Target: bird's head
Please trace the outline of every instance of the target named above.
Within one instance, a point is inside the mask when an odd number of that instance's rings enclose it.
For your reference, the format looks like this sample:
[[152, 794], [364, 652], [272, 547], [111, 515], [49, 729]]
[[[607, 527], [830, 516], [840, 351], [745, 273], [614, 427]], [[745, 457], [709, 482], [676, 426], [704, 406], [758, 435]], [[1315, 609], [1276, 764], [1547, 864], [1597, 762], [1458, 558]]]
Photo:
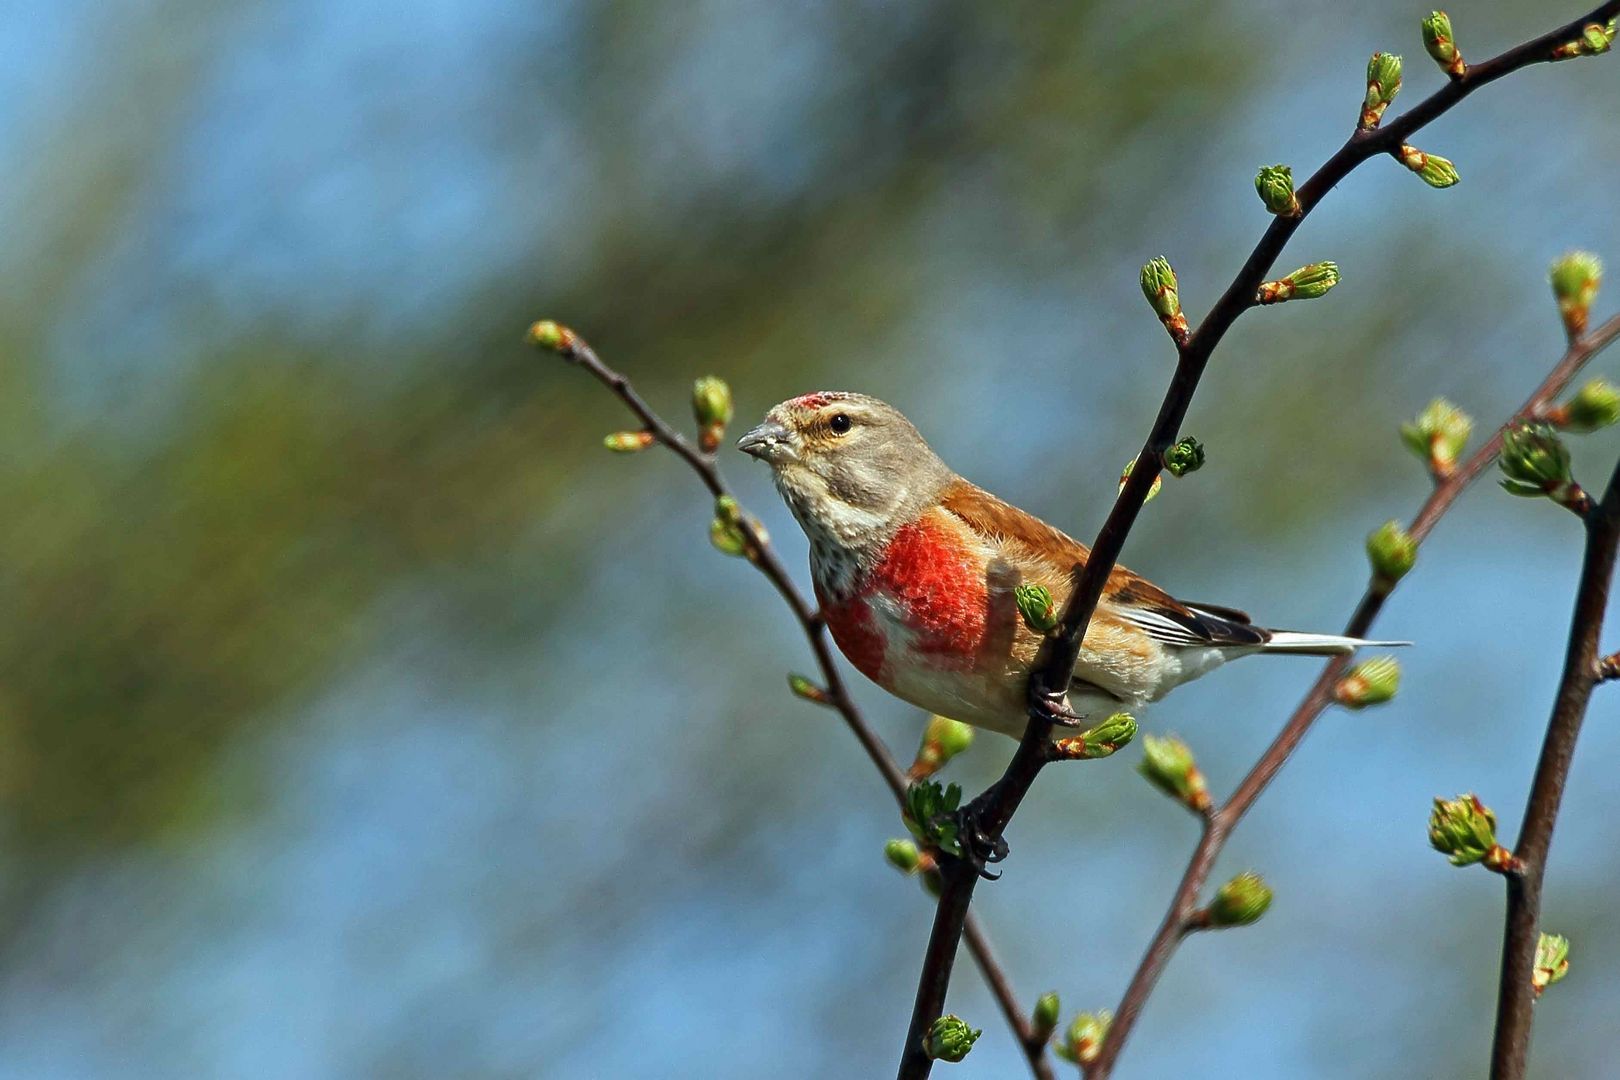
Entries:
[[770, 464], [776, 485], [803, 528], [814, 540], [822, 535], [852, 547], [884, 538], [935, 499], [954, 476], [900, 411], [872, 397], [845, 392], [818, 392], [791, 399], [772, 408], [761, 423], [740, 438], [737, 448]]

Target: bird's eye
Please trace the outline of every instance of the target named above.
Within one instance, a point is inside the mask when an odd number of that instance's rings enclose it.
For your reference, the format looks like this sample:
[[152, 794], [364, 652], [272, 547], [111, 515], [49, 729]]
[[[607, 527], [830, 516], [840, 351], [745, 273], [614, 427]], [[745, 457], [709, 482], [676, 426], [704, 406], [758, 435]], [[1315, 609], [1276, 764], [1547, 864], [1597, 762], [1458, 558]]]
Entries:
[[832, 432], [837, 435], [843, 435], [848, 433], [852, 427], [852, 420], [845, 414], [839, 413], [832, 416], [829, 422], [829, 427]]

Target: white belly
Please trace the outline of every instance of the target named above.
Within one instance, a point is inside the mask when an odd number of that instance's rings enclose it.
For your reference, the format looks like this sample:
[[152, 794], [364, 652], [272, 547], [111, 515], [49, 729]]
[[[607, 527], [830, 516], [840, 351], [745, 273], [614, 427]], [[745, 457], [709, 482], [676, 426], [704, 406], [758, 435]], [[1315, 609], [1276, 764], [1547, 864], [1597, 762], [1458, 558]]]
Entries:
[[[981, 659], [977, 665], [951, 663], [950, 658], [940, 657], [919, 661], [915, 632], [908, 626], [901, 602], [879, 590], [868, 600], [875, 629], [881, 633], [885, 644], [881, 684], [891, 693], [927, 711], [1014, 737], [1021, 736], [1028, 720], [1022, 671], [1014, 671], [1010, 656], [1005, 671], [986, 670]], [[1205, 674], [1246, 650], [1213, 647], [1157, 648], [1152, 662], [1115, 670], [1109, 658], [1082, 655], [1069, 699], [1071, 709], [1087, 719], [1100, 720], [1120, 710], [1136, 712], [1183, 684]], [[1107, 670], [1095, 679], [1087, 680], [1087, 669], [1094, 665]], [[1086, 683], [1108, 684], [1110, 692], [1099, 691]]]

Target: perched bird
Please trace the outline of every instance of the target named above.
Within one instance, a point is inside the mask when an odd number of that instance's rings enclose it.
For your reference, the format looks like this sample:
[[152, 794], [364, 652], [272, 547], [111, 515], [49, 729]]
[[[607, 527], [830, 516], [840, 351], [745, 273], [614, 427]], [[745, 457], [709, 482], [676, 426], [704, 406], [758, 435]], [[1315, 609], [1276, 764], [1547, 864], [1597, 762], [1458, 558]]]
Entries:
[[[1022, 583], [1044, 585], [1060, 608], [1090, 555], [1087, 547], [1046, 523], [984, 491], [948, 468], [901, 413], [878, 399], [854, 393], [818, 392], [782, 402], [738, 441], [737, 448], [770, 464], [776, 486], [808, 538], [815, 593], [833, 640], [855, 668], [893, 694], [930, 712], [1017, 737], [1027, 725], [1027, 681], [1042, 638], [1023, 623], [1013, 592]], [[1114, 567], [1089, 627], [1068, 689], [1067, 710], [1080, 718], [1139, 708], [1232, 659], [1253, 654], [1337, 655], [1380, 641], [1261, 628], [1232, 608], [1180, 601], [1123, 566]]]

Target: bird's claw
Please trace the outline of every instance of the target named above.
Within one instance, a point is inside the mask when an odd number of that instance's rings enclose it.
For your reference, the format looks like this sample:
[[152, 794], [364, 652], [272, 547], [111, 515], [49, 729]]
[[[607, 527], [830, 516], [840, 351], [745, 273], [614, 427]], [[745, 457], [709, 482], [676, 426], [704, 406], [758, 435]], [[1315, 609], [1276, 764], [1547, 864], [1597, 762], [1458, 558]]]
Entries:
[[1069, 702], [1066, 691], [1056, 691], [1048, 689], [1042, 685], [1037, 687], [1037, 691], [1032, 700], [1031, 709], [1032, 713], [1056, 726], [1068, 728], [1082, 727], [1087, 718], [1075, 712]]
[[979, 800], [974, 800], [956, 811], [954, 815], [958, 841], [962, 859], [982, 878], [995, 881], [1002, 875], [989, 872], [986, 865], [1003, 861], [1010, 851], [1004, 837], [991, 834], [980, 821], [982, 810]]

